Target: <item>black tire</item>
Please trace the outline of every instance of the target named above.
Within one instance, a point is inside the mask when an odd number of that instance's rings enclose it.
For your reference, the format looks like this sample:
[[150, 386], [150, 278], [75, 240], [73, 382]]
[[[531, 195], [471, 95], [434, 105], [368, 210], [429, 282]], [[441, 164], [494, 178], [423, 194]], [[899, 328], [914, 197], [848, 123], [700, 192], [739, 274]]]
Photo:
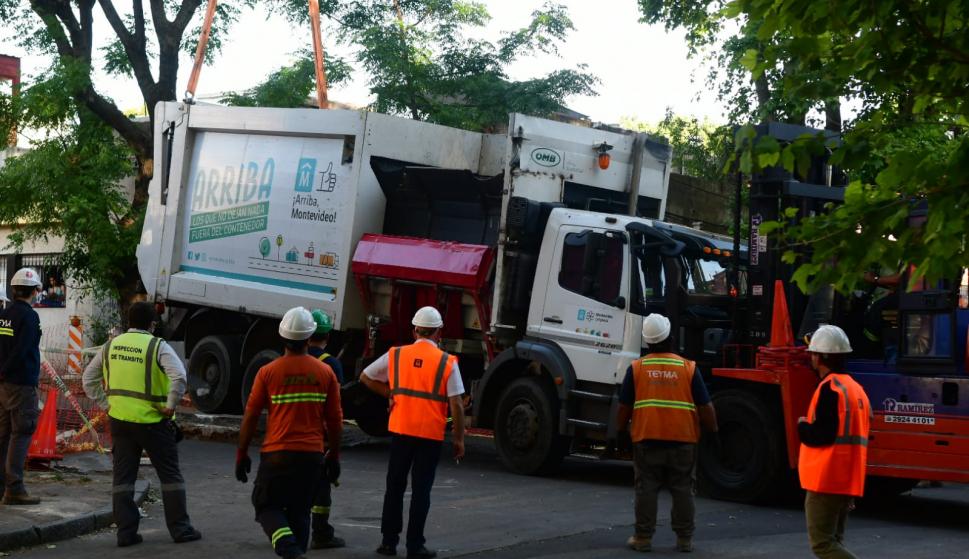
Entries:
[[716, 499], [743, 502], [758, 502], [773, 501], [785, 498], [791, 485], [791, 472], [786, 457], [786, 445], [781, 421], [756, 394], [745, 390], [732, 389], [714, 393], [713, 399], [719, 426], [719, 438], [723, 452], [718, 452], [710, 437], [706, 437], [701, 441], [698, 467], [698, 479], [701, 492]]
[[242, 376], [241, 391], [240, 395], [242, 407], [246, 406], [254, 381], [259, 369], [268, 364], [280, 356], [278, 352], [274, 350], [262, 350], [252, 357], [246, 366]]
[[341, 387], [341, 402], [345, 419], [352, 419], [367, 435], [379, 437], [388, 435], [388, 400], [369, 390], [361, 381], [351, 381]]
[[568, 452], [570, 438], [559, 435], [558, 428], [559, 400], [553, 389], [538, 378], [521, 378], [514, 381], [505, 388], [499, 398], [496, 410], [494, 436], [499, 457], [505, 466], [516, 473], [528, 475], [543, 475], [555, 472]]
[[237, 336], [205, 336], [194, 348], [189, 359], [188, 374], [189, 391], [193, 402], [199, 411], [206, 413], [241, 413], [240, 387], [242, 378], [238, 357], [240, 353], [241, 339]]

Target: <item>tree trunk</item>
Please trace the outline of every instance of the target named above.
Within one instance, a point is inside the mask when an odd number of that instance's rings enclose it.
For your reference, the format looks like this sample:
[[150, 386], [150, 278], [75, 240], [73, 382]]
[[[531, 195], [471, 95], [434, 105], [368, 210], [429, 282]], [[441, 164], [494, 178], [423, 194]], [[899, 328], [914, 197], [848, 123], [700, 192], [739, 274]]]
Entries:
[[776, 120], [776, 116], [773, 110], [769, 109], [771, 97], [769, 82], [764, 74], [754, 80], [755, 90], [757, 95], [758, 105], [762, 119], [762, 123], [772, 122]]
[[825, 102], [825, 130], [832, 131], [840, 134], [842, 130], [841, 104], [839, 99], [833, 99]]

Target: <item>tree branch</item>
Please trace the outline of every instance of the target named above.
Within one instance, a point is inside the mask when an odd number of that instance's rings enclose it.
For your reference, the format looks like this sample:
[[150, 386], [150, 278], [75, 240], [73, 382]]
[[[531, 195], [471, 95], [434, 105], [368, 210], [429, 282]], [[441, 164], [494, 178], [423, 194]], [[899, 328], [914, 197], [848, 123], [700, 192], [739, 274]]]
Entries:
[[79, 96], [84, 105], [102, 120], [118, 132], [137, 153], [140, 158], [151, 158], [152, 137], [148, 131], [131, 120], [120, 111], [115, 105], [98, 94], [90, 84]]
[[123, 46], [143, 96], [147, 97], [156, 85], [151, 74], [150, 64], [147, 55], [144, 33], [144, 17], [141, 7], [141, 0], [136, 0], [133, 7], [135, 11], [136, 29], [139, 19], [141, 23], [140, 38], [138, 31], [132, 34], [127, 28], [117, 12], [111, 0], [98, 0], [101, 7], [106, 17]]

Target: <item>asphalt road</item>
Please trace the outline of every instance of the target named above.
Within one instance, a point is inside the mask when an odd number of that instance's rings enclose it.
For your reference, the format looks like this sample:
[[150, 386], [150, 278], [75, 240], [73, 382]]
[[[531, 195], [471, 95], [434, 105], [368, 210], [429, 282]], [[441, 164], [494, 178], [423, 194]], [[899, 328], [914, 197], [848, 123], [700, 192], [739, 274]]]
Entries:
[[[439, 551], [441, 557], [464, 556], [503, 559], [538, 557], [596, 558], [637, 556], [623, 546], [632, 529], [632, 464], [569, 459], [559, 475], [547, 479], [516, 476], [502, 469], [489, 439], [471, 439], [467, 458], [457, 465], [451, 460], [442, 460], [432, 495], [432, 508], [427, 527], [428, 546]], [[249, 499], [252, 484], [240, 485], [232, 476], [234, 449], [231, 444], [187, 441], [181, 445], [183, 470], [188, 482], [190, 514], [205, 538], [195, 543], [172, 545], [164, 527], [161, 502], [147, 504], [141, 530], [146, 543], [122, 550], [114, 546], [114, 533], [107, 531], [60, 543], [55, 548], [37, 548], [14, 553], [16, 557], [91, 559], [116, 558], [169, 559], [176, 556], [243, 559], [274, 556], [253, 515]], [[969, 486], [917, 489], [912, 495], [855, 512], [849, 521], [847, 544], [859, 557], [900, 558], [965, 556], [969, 540]], [[758, 507], [697, 498], [696, 557], [738, 558], [759, 557], [810, 558], [802, 511], [798, 506]], [[309, 557], [374, 558], [380, 539], [379, 527], [386, 461], [386, 445], [377, 443], [344, 450], [342, 485], [334, 490], [333, 523], [349, 545], [346, 549], [309, 552]], [[682, 555], [673, 551], [674, 536], [668, 527], [668, 497], [661, 500], [661, 525], [654, 540], [654, 555]]]

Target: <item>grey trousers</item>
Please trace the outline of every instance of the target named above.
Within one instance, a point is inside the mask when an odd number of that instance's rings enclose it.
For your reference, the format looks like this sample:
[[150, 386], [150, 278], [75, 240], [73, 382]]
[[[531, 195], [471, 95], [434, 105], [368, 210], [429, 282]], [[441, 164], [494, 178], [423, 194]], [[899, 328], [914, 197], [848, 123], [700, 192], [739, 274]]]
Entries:
[[31, 440], [37, 425], [39, 413], [38, 408], [38, 396], [36, 387], [0, 382], [0, 495], [6, 493], [16, 495], [27, 493], [23, 481], [25, 464]]
[[808, 535], [812, 550], [815, 556], [824, 559], [856, 559], [855, 555], [848, 551], [843, 544], [847, 515], [853, 499], [851, 496], [819, 493], [808, 491], [805, 500], [805, 509]]
[[653, 446], [641, 442], [634, 444], [635, 500], [635, 534], [641, 537], [652, 537], [655, 531], [657, 516], [657, 502], [659, 490], [665, 486], [670, 492], [672, 497], [671, 526], [674, 532], [681, 538], [691, 538], [695, 530], [694, 482], [695, 478], [696, 444], [684, 444], [671, 447]]

